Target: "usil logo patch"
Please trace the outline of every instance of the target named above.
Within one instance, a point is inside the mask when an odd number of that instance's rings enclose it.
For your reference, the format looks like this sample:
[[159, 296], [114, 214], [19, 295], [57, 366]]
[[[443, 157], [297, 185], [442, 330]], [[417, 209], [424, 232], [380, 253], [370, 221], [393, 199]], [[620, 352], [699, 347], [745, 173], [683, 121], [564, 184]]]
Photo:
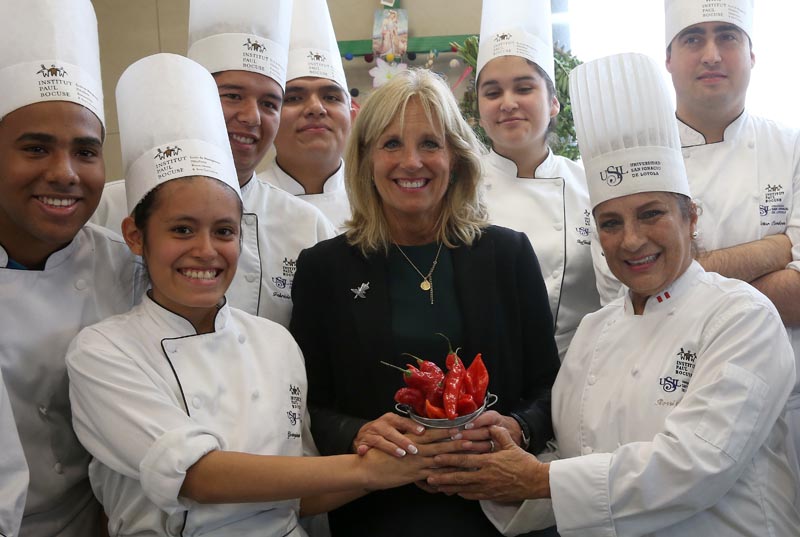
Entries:
[[607, 183], [609, 187], [610, 186], [617, 186], [622, 182], [623, 178], [628, 172], [623, 170], [623, 166], [610, 166], [605, 170], [600, 172], [600, 177], [602, 181]]

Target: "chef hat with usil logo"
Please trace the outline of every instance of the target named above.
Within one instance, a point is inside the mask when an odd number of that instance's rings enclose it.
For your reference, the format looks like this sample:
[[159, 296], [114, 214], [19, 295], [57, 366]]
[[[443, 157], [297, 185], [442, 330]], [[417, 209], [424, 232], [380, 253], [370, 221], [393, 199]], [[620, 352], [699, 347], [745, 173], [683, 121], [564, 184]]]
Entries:
[[591, 204], [595, 207], [604, 201], [636, 193], [653, 191], [678, 193], [691, 197], [682, 155], [674, 108], [666, 82], [654, 60], [642, 54], [626, 53], [602, 58], [578, 66], [570, 73], [570, 93], [577, 138], [585, 169]]
[[709, 22], [722, 22], [732, 24], [743, 30], [752, 39], [754, 0], [665, 0], [665, 38], [667, 47], [677, 35], [687, 27], [697, 24]]
[[104, 126], [103, 98], [96, 15], [90, 0], [0, 0], [0, 100], [0, 119], [15, 110], [34, 103], [50, 101], [66, 101], [80, 104], [93, 112]]
[[549, 76], [551, 81], [555, 83], [550, 0], [483, 0], [482, 8], [479, 51], [477, 61], [477, 77], [485, 65], [493, 59], [503, 56], [518, 56], [536, 63]]
[[343, 90], [347, 91], [347, 85], [341, 57], [326, 0], [294, 0], [288, 60], [287, 81], [302, 77], [313, 77], [330, 79], [338, 84]]
[[192, 176], [204, 176], [216, 179], [231, 187], [241, 197], [226, 127], [215, 81], [204, 67], [184, 57], [172, 54], [161, 53], [141, 59], [127, 68], [120, 78], [116, 93], [128, 213], [132, 212], [137, 204], [154, 188], [173, 179]]
[[187, 56], [204, 66], [211, 73], [232, 70], [242, 70], [262, 74], [276, 81], [281, 87], [285, 88], [289, 39], [292, 13], [292, 0], [190, 0], [189, 25], [189, 47]]

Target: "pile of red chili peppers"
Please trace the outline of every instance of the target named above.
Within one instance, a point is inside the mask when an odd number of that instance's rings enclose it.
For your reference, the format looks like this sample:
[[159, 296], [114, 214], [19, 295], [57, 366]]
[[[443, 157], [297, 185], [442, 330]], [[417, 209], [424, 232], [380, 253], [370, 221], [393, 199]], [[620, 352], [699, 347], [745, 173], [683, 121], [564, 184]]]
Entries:
[[479, 352], [468, 368], [457, 354], [458, 350], [453, 351], [448, 339], [449, 350], [446, 359], [447, 374], [433, 362], [409, 355], [417, 361], [418, 367], [407, 363], [407, 369], [401, 369], [406, 386], [398, 390], [394, 397], [396, 402], [410, 406], [418, 416], [436, 419], [451, 419], [470, 414], [478, 409], [483, 404], [489, 380], [488, 372]]

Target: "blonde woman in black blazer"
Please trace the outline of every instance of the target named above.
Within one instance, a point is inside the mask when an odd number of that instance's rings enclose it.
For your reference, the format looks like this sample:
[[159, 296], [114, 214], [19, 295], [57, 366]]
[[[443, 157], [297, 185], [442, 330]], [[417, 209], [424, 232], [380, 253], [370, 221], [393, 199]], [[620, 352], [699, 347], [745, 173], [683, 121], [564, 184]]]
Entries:
[[[552, 436], [549, 393], [559, 365], [548, 298], [536, 256], [525, 234], [488, 224], [480, 192], [480, 146], [445, 83], [427, 70], [412, 70], [398, 75], [371, 95], [356, 120], [347, 149], [345, 175], [353, 214], [345, 234], [304, 251], [298, 259], [292, 292], [294, 307], [290, 329], [304, 352], [308, 374], [312, 433], [322, 454], [347, 453], [378, 449], [403, 457], [426, 453], [426, 444], [442, 439], [442, 431], [420, 431], [413, 421], [392, 412], [394, 392], [402, 385], [401, 374], [380, 364], [381, 359], [402, 366], [409, 360], [404, 351], [443, 364], [449, 343], [435, 333], [446, 333], [467, 364], [480, 352], [490, 373], [489, 391], [499, 396], [498, 404], [475, 421], [474, 428], [461, 433], [478, 453], [492, 450], [488, 426], [504, 425], [518, 444], [536, 454]], [[452, 535], [461, 537], [499, 535], [481, 511], [479, 503], [441, 494], [424, 483], [387, 491], [375, 492], [329, 514], [333, 536]]]

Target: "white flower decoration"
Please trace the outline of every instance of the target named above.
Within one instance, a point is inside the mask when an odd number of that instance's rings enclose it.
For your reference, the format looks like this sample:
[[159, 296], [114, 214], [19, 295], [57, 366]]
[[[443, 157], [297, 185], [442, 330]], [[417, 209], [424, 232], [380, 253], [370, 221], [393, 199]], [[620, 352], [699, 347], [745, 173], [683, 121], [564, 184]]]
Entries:
[[408, 69], [406, 63], [388, 63], [381, 58], [377, 58], [376, 61], [377, 66], [370, 69], [369, 73], [373, 78], [373, 87], [376, 88], [382, 86], [397, 74]]

